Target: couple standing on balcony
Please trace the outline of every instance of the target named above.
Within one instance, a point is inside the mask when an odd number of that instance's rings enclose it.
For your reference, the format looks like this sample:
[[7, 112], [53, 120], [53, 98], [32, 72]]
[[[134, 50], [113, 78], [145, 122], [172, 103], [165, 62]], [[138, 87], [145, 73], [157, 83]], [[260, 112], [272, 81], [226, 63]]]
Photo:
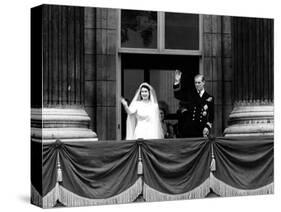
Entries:
[[[180, 99], [180, 106], [177, 112], [178, 118], [178, 127], [179, 137], [183, 138], [186, 137], [208, 137], [214, 118], [214, 98], [206, 92], [204, 88], [205, 82], [203, 75], [197, 75], [194, 77], [195, 89], [194, 91], [188, 92], [184, 91], [181, 80], [182, 72], [176, 69], [175, 74], [175, 81], [173, 86], [175, 98]], [[121, 102], [127, 114], [126, 140], [132, 140], [141, 138], [144, 139], [163, 139], [164, 135], [159, 113], [159, 108], [156, 94], [152, 86], [147, 83], [142, 83], [139, 87], [129, 107], [125, 98], [121, 98]]]

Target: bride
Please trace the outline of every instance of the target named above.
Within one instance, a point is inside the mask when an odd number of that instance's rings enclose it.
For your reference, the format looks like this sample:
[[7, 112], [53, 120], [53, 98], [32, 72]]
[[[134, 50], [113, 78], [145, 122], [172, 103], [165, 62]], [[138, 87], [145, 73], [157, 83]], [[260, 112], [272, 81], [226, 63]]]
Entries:
[[130, 105], [128, 105], [125, 99], [121, 97], [121, 102], [124, 108], [128, 115], [127, 117], [126, 136], [126, 140], [143, 139], [160, 139], [164, 138], [161, 125], [160, 118], [158, 103], [154, 89], [147, 83], [142, 83], [139, 87]]

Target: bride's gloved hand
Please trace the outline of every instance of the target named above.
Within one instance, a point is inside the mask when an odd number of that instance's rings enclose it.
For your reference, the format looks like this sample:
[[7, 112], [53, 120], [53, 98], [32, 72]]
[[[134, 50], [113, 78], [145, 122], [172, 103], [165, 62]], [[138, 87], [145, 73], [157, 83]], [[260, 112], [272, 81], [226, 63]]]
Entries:
[[120, 99], [121, 103], [125, 106], [128, 106], [128, 104], [126, 100], [122, 97]]

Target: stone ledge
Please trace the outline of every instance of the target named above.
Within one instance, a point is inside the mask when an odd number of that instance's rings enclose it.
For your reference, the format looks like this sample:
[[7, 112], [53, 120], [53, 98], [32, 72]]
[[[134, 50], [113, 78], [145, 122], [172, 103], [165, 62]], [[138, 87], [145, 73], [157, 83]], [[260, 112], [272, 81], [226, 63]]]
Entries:
[[89, 128], [90, 124], [90, 118], [87, 113], [83, 108], [31, 108], [31, 139], [42, 142], [53, 142], [58, 139], [62, 141], [98, 141], [97, 134]]
[[274, 128], [273, 124], [269, 123], [270, 124], [264, 123], [262, 124], [256, 124], [252, 125], [248, 124], [242, 124], [232, 125], [225, 129], [224, 133], [228, 135], [232, 134], [233, 135], [244, 135], [248, 134], [269, 135], [267, 134], [273, 135]]
[[243, 102], [243, 106], [241, 103], [236, 103], [234, 108], [229, 117], [229, 121], [228, 122], [229, 126], [224, 130], [224, 136], [245, 136], [274, 135], [274, 107], [272, 103], [264, 104], [257, 104], [257, 102]]
[[72, 138], [92, 138], [92, 137], [96, 138], [98, 136], [92, 130], [84, 128], [31, 128], [31, 136], [35, 138], [53, 139]]
[[31, 110], [31, 119], [34, 120], [41, 120], [45, 121], [50, 120], [68, 120], [75, 121], [73, 120], [86, 121], [90, 121], [90, 119], [88, 115], [84, 109], [74, 109], [54, 108], [45, 108], [41, 109], [33, 108]]

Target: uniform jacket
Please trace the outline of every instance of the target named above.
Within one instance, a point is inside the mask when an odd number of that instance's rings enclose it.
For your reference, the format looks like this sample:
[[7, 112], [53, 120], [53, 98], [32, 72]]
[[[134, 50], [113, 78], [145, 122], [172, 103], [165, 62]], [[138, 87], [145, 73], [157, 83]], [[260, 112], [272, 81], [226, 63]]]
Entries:
[[[179, 124], [178, 122], [179, 128], [179, 137], [203, 137], [203, 130], [206, 126], [210, 130], [212, 127], [214, 119], [214, 97], [205, 91], [201, 98], [194, 88], [194, 91], [184, 92], [180, 89], [180, 84], [177, 85], [174, 85], [174, 96], [181, 101], [181, 108], [178, 112]], [[182, 110], [185, 113], [181, 113]]]

